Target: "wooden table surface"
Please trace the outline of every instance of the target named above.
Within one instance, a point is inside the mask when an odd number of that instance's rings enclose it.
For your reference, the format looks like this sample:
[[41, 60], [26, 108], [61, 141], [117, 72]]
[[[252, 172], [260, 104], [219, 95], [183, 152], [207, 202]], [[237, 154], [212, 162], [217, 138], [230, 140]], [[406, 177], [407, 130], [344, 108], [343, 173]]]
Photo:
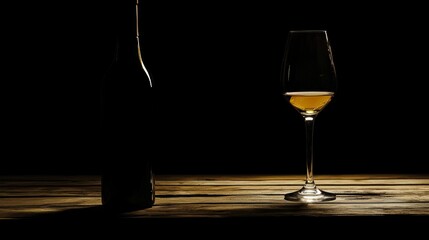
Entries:
[[[122, 219], [128, 222], [163, 223], [173, 222], [182, 224], [221, 223], [226, 222], [230, 224], [239, 222], [256, 223], [245, 226], [261, 225], [265, 223], [276, 224], [295, 222], [300, 223], [326, 223], [339, 225], [348, 223], [372, 225], [371, 220], [374, 224], [387, 223], [399, 226], [408, 222], [410, 226], [418, 224], [426, 226], [429, 222], [429, 175], [371, 174], [360, 175], [315, 175], [316, 183], [321, 189], [337, 194], [337, 199], [333, 201], [310, 204], [290, 202], [283, 199], [285, 193], [297, 190], [302, 187], [304, 177], [296, 175], [156, 175], [156, 204], [151, 208], [139, 210], [116, 215], [115, 219]], [[91, 221], [95, 219], [107, 219], [101, 207], [99, 176], [0, 176], [0, 222], [15, 222], [19, 221], [48, 219], [57, 221], [67, 219], [85, 219]]]

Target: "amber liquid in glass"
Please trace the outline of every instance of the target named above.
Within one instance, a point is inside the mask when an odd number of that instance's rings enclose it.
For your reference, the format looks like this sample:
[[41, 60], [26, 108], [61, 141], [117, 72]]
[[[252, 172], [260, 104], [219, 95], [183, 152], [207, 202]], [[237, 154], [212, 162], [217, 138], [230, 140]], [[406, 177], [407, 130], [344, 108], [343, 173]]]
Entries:
[[307, 116], [316, 114], [320, 112], [331, 100], [334, 94], [333, 92], [313, 91], [309, 91], [307, 92], [288, 92], [284, 95], [287, 99], [290, 104], [303, 115]]

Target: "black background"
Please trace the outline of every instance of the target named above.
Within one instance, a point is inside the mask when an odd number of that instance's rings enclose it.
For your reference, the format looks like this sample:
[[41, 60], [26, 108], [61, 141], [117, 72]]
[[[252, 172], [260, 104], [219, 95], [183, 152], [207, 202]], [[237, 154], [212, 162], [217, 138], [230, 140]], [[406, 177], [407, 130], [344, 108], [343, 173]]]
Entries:
[[[158, 96], [159, 150], [156, 159], [156, 172], [161, 173], [290, 173], [305, 174], [304, 121], [282, 98], [278, 88], [280, 67], [288, 31], [294, 29], [326, 29], [332, 45], [340, 87], [334, 99], [316, 120], [315, 143], [315, 174], [328, 173], [428, 173], [426, 109], [427, 105], [426, 95], [428, 40], [423, 7], [391, 4], [377, 7], [369, 4], [303, 3], [264, 1], [253, 3], [234, 1], [163, 2], [165, 1], [141, 1], [144, 8], [141, 27], [144, 42], [143, 51], [145, 63], [153, 76]], [[2, 29], [2, 80], [4, 100], [2, 104], [2, 149], [0, 173], [27, 174], [49, 173], [56, 174], [98, 174], [103, 161], [99, 153], [99, 85], [112, 55], [108, 8], [98, 1], [88, 3], [59, 1], [54, 4], [35, 3], [9, 6], [10, 15]]]

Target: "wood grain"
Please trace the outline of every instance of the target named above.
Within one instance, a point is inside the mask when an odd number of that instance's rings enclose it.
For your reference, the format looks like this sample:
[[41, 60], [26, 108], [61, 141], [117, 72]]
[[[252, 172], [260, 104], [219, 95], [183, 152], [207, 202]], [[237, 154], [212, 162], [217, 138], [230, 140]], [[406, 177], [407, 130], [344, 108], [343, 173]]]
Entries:
[[[429, 176], [425, 175], [374, 174], [372, 175], [324, 175], [316, 176], [316, 182], [320, 188], [337, 194], [337, 199], [333, 201], [313, 204], [303, 204], [285, 201], [282, 197], [285, 193], [299, 189], [303, 183], [303, 176], [287, 175], [156, 175], [156, 204], [151, 208], [125, 213], [120, 217], [134, 219], [207, 218], [249, 217], [336, 216], [429, 216]], [[32, 218], [49, 214], [101, 206], [99, 176], [0, 176], [0, 219], [19, 219]]]

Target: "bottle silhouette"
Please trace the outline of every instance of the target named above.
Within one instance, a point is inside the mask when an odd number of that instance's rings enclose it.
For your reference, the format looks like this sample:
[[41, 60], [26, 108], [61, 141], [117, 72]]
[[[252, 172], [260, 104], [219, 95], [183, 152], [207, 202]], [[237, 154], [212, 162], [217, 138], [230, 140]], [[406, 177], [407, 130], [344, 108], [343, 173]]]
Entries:
[[155, 182], [152, 167], [154, 126], [154, 96], [151, 76], [143, 63], [141, 47], [142, 40], [139, 30], [139, 13], [140, 9], [138, 0], [116, 0], [112, 6], [113, 14], [113, 28], [116, 40], [113, 60], [102, 82], [101, 101], [102, 111], [101, 120], [102, 154], [103, 160], [101, 181], [102, 205], [110, 210], [125, 211], [151, 207], [155, 201]]

